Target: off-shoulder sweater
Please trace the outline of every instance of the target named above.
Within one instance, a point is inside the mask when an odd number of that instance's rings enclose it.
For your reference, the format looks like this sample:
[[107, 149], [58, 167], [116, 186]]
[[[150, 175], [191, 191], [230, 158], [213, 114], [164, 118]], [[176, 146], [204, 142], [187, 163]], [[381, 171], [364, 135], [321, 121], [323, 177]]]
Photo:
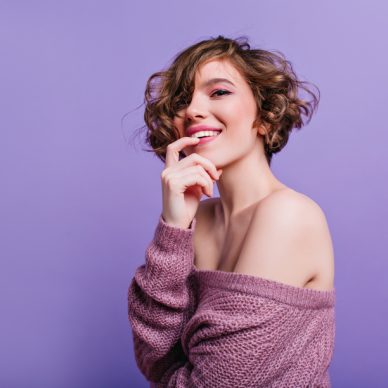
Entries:
[[128, 288], [128, 315], [131, 328], [137, 366], [150, 383], [150, 387], [195, 387], [218, 388], [283, 387], [332, 387], [328, 369], [334, 350], [335, 328], [335, 290], [321, 290], [297, 287], [268, 279], [246, 274], [216, 270], [198, 270], [194, 264], [193, 235], [196, 223], [196, 217], [186, 230], [166, 223], [161, 214], [154, 235], [146, 250], [145, 263], [137, 268]]

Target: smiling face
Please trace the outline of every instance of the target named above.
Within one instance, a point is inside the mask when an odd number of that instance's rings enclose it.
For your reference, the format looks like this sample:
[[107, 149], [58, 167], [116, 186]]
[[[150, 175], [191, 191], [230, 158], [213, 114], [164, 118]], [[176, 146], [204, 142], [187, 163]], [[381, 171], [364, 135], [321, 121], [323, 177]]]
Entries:
[[[257, 147], [258, 135], [258, 128], [253, 128], [252, 125], [256, 118], [257, 112], [256, 102], [251, 89], [246, 81], [230, 61], [226, 60], [215, 59], [204, 63], [198, 69], [195, 75], [195, 82], [193, 94], [190, 104], [178, 112], [174, 118], [174, 123], [181, 136], [187, 136], [186, 129], [191, 126], [204, 125], [222, 130], [220, 134], [211, 141], [184, 148], [184, 154], [188, 155], [195, 152], [209, 159], [219, 167], [225, 166], [242, 157], [251, 151], [253, 147]], [[261, 128], [259, 133], [263, 134]]]

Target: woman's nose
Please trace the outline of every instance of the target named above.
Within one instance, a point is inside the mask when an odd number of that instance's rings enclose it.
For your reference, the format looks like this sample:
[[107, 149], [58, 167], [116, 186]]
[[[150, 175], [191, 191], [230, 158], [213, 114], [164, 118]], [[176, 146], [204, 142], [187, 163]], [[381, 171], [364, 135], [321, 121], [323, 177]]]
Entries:
[[193, 98], [188, 106], [187, 105], [186, 112], [186, 118], [188, 119], [192, 119], [198, 117], [205, 117], [207, 113], [206, 114], [206, 110], [205, 101], [200, 101], [199, 97], [195, 99]]

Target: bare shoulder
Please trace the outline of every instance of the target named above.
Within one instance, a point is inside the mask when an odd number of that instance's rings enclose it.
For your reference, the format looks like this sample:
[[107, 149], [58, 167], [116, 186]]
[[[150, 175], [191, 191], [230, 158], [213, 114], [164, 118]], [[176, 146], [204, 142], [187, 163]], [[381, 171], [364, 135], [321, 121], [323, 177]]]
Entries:
[[314, 226], [326, 224], [327, 227], [326, 217], [321, 207], [312, 199], [306, 195], [289, 188], [273, 192], [262, 200], [255, 209], [254, 217], [258, 219], [270, 216], [270, 219], [281, 220], [285, 223], [292, 221], [292, 225], [296, 221], [296, 226], [300, 225], [301, 226], [305, 223], [310, 224], [311, 222]]
[[290, 188], [286, 188], [275, 192], [260, 201], [254, 211], [241, 254], [234, 272], [246, 273], [274, 280], [299, 287], [311, 288], [323, 290], [331, 290], [334, 286], [334, 255], [332, 241], [326, 217], [320, 206], [311, 198]]

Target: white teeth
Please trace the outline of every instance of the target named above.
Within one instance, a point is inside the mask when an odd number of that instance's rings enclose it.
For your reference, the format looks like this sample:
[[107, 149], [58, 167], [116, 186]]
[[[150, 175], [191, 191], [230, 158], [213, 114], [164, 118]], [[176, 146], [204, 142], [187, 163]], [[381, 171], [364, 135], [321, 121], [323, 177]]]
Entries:
[[217, 136], [220, 132], [221, 131], [199, 131], [201, 132], [197, 132], [190, 136], [193, 137], [197, 138], [202, 137], [213, 136]]

